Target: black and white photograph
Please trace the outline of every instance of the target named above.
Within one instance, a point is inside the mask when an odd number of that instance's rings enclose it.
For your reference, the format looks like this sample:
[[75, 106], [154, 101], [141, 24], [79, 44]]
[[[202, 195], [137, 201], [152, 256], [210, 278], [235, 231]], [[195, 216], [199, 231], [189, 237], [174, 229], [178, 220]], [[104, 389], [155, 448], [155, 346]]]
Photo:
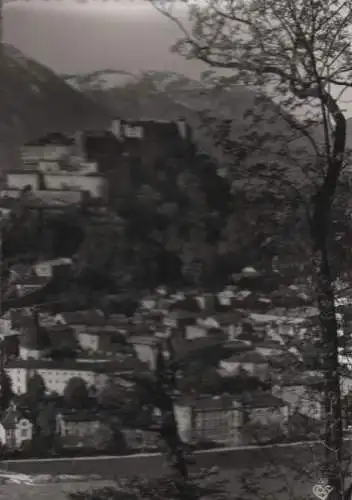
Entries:
[[352, 0], [0, 0], [0, 500], [352, 500]]

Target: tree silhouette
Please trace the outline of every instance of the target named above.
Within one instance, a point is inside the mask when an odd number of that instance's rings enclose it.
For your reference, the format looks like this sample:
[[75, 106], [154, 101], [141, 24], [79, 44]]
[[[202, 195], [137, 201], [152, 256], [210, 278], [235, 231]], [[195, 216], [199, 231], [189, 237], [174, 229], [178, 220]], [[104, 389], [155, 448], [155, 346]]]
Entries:
[[2, 416], [9, 406], [10, 403], [13, 397], [13, 393], [11, 379], [3, 368], [0, 371], [0, 412]]
[[[335, 306], [331, 244], [336, 235], [332, 232], [333, 208], [343, 168], [348, 159], [346, 144], [346, 120], [340, 93], [336, 98], [330, 89], [333, 84], [343, 91], [350, 85], [352, 75], [350, 33], [352, 14], [351, 5], [343, 1], [313, 2], [278, 0], [242, 2], [235, 0], [227, 4], [216, 0], [190, 6], [192, 25], [190, 31], [184, 27], [173, 9], [173, 5], [156, 1], [152, 2], [166, 17], [174, 21], [180, 29], [181, 40], [173, 48], [187, 57], [205, 62], [209, 67], [229, 70], [232, 75], [218, 78], [211, 71], [207, 74], [215, 85], [230, 87], [234, 84], [251, 85], [278, 98], [279, 104], [275, 108], [268, 98], [261, 98], [263, 108], [275, 110], [272, 115], [277, 122], [289, 124], [291, 137], [277, 129], [274, 134], [254, 129], [252, 120], [247, 135], [247, 144], [242, 140], [242, 160], [250, 157], [257, 173], [253, 175], [250, 167], [241, 171], [237, 167], [238, 142], [232, 131], [232, 120], [224, 120], [217, 129], [218, 138], [237, 182], [240, 176], [248, 182], [262, 180], [267, 192], [272, 192], [276, 185], [282, 191], [289, 186], [294, 189], [306, 212], [311, 240], [310, 261], [314, 278], [314, 292], [320, 315], [320, 330], [324, 348], [322, 352], [325, 377], [325, 458], [322, 470], [337, 499], [343, 498], [345, 488], [342, 480], [343, 441], [338, 351], [338, 329]], [[243, 118], [258, 118], [258, 107]], [[259, 154], [271, 160], [260, 168]], [[319, 125], [319, 137], [312, 125]]]
[[68, 382], [64, 390], [63, 398], [65, 402], [69, 408], [82, 408], [86, 407], [89, 401], [89, 393], [87, 385], [85, 381], [79, 377], [72, 377]]

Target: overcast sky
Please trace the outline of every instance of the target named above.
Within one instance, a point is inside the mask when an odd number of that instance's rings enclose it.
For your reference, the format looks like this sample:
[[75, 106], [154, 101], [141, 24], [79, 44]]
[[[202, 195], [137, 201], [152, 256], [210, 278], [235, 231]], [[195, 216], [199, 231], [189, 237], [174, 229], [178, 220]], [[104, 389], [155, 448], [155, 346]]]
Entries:
[[154, 69], [176, 71], [196, 76], [205, 67], [199, 63], [187, 61], [169, 52], [170, 45], [177, 39], [178, 31], [174, 24], [166, 19], [147, 2], [138, 0], [124, 0], [116, 2], [109, 0], [105, 2], [93, 0], [85, 4], [79, 4], [73, 0], [51, 0], [47, 2], [39, 0], [28, 0], [28, 2], [16, 1], [5, 6], [4, 38], [28, 55], [33, 57], [57, 71], [66, 73], [109, 68], [134, 71]]

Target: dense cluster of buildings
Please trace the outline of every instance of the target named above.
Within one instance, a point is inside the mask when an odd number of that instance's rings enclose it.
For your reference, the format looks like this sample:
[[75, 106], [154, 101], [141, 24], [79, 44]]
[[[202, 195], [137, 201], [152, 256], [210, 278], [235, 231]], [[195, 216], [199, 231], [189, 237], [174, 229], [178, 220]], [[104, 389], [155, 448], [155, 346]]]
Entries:
[[[14, 393], [19, 397], [27, 392], [29, 380], [37, 374], [42, 378], [48, 395], [62, 396], [70, 380], [74, 378], [82, 380], [90, 392], [96, 394], [114, 377], [122, 377], [148, 370], [155, 370], [158, 345], [163, 347], [166, 356], [170, 349], [181, 359], [194, 356], [202, 358], [222, 345], [223, 353], [210, 368], [215, 371], [220, 380], [228, 382], [226, 391], [215, 386], [202, 391], [196, 387], [174, 392], [175, 414], [181, 437], [185, 442], [233, 446], [279, 439], [291, 439], [318, 435], [323, 416], [322, 374], [317, 370], [308, 369], [302, 361], [305, 347], [300, 350], [295, 341], [304, 337], [307, 330], [307, 317], [314, 317], [315, 310], [300, 298], [299, 304], [291, 296], [292, 308], [270, 308], [270, 298], [266, 302], [267, 311], [249, 312], [245, 304], [252, 292], [234, 284], [219, 292], [211, 294], [194, 291], [173, 293], [161, 288], [143, 297], [135, 314], [131, 318], [120, 314], [107, 315], [99, 310], [53, 313], [41, 312], [40, 307], [10, 310], [1, 318], [0, 329], [4, 338], [5, 370], [11, 380]], [[57, 415], [57, 431], [65, 442], [87, 445], [99, 431], [108, 442], [109, 431], [97, 412], [76, 412], [64, 410]], [[28, 419], [6, 415], [0, 427], [0, 440], [20, 446], [32, 431], [32, 424]], [[158, 446], [157, 431], [125, 427], [122, 431], [131, 447], [140, 448]], [[342, 377], [342, 391], [344, 397], [352, 389], [352, 375], [347, 368]], [[48, 276], [52, 274], [52, 262], [33, 266], [32, 272]], [[76, 356], [57, 360], [52, 355], [53, 351], [74, 352]], [[255, 387], [246, 384], [255, 379], [262, 383]], [[232, 392], [231, 387], [238, 380], [242, 384]], [[16, 416], [18, 410], [14, 406], [8, 411]], [[181, 379], [188, 376], [186, 371], [177, 375]], [[68, 266], [66, 261], [54, 265]]]
[[[209, 372], [204, 364], [202, 378], [213, 377], [212, 382], [198, 387], [196, 381], [174, 394], [174, 411], [181, 439], [186, 443], [235, 446], [279, 439], [305, 438], [319, 434], [323, 416], [322, 374], [317, 367], [306, 367], [305, 358], [314, 345], [305, 343], [317, 312], [302, 289], [292, 285], [276, 292], [276, 298], [241, 285], [239, 279], [258, 279], [257, 271], [248, 267], [224, 289], [212, 294], [200, 291], [172, 292], [162, 287], [143, 296], [134, 315], [106, 314], [99, 310], [50, 313], [39, 305], [10, 310], [0, 318], [2, 364], [12, 384], [14, 400], [0, 422], [0, 442], [9, 449], [19, 449], [33, 437], [34, 422], [20, 411], [17, 400], [28, 392], [29, 382], [36, 376], [41, 376], [47, 396], [62, 397], [73, 379], [80, 380], [91, 394], [98, 394], [111, 381], [143, 371], [155, 370], [158, 350], [162, 346], [165, 356], [176, 355], [182, 360], [203, 358], [210, 352], [220, 352], [219, 357], [209, 363]], [[6, 173], [6, 183], [0, 194], [0, 206], [6, 211], [6, 202], [19, 198], [32, 206], [57, 207], [79, 205], [84, 202], [106, 206], [110, 197], [109, 186], [111, 178], [124, 196], [128, 196], [129, 176], [133, 175], [134, 158], [147, 169], [156, 163], [160, 155], [170, 155], [171, 148], [178, 148], [178, 154], [192, 155], [192, 139], [188, 125], [182, 120], [171, 122], [140, 121], [132, 123], [114, 120], [109, 130], [93, 133], [76, 132], [71, 138], [56, 134], [22, 147], [22, 168]], [[63, 407], [55, 416], [55, 434], [69, 447], [104, 448], [111, 440], [111, 428], [97, 411], [78, 411]], [[2, 286], [3, 298], [23, 297], [42, 289], [57, 276], [69, 277], [75, 264], [71, 259], [63, 258], [29, 265], [17, 264], [10, 269], [7, 283]], [[131, 449], [158, 447], [158, 431], [151, 429], [124, 426], [119, 429]], [[340, 385], [344, 397], [352, 390], [352, 373], [345, 362]], [[181, 383], [189, 376], [184, 368], [176, 374]], [[159, 416], [156, 409], [153, 416], [156, 428]]]
[[136, 122], [127, 122], [117, 119], [112, 121], [110, 129], [101, 131], [89, 132], [78, 131], [70, 137], [60, 134], [52, 134], [35, 142], [29, 143], [21, 148], [21, 163], [18, 168], [6, 173], [5, 181], [0, 196], [0, 206], [7, 206], [6, 200], [20, 198], [25, 191], [28, 204], [52, 208], [79, 205], [83, 203], [106, 205], [110, 194], [109, 181], [114, 180], [114, 196], [118, 192], [125, 196], [129, 191], [134, 159], [138, 158], [139, 169], [149, 169], [157, 163], [158, 158], [169, 156], [174, 148], [188, 155], [192, 144], [189, 125], [183, 120], [173, 121], [164, 121], [140, 120]]

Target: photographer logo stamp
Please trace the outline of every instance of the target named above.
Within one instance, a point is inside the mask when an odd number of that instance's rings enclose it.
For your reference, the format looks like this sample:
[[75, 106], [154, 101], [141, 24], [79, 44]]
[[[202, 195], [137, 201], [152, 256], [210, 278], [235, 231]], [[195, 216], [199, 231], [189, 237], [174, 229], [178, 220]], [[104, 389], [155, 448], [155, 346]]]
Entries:
[[315, 497], [319, 499], [320, 500], [328, 500], [329, 497], [334, 488], [328, 485], [327, 482], [322, 480], [322, 481], [313, 486], [312, 491]]

